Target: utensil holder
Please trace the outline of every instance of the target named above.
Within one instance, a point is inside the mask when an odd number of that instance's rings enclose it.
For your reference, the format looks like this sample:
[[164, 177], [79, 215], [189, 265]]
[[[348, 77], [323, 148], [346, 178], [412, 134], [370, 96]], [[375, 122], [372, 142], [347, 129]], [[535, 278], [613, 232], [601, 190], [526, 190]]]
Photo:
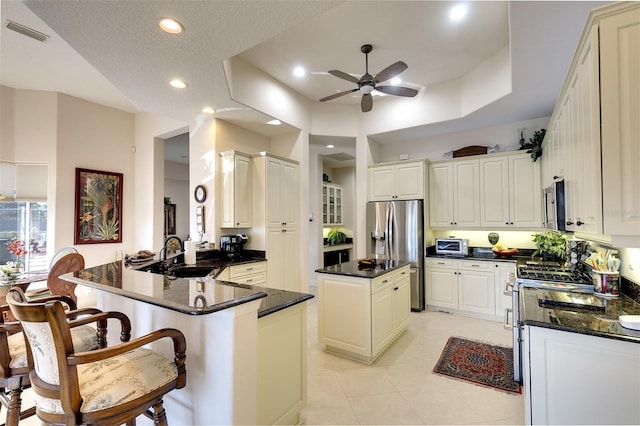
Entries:
[[594, 292], [597, 293], [613, 295], [619, 295], [620, 282], [619, 273], [618, 271], [603, 271], [593, 270], [593, 274]]

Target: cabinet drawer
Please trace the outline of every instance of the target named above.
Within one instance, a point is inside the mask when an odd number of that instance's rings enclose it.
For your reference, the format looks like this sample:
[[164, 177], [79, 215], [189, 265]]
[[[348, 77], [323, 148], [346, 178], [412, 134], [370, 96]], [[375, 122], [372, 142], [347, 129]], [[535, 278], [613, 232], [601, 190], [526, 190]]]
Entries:
[[259, 286], [263, 286], [266, 282], [266, 272], [261, 272], [256, 274], [246, 275], [235, 279], [231, 278], [233, 282], [241, 284], [245, 284]]
[[234, 265], [229, 268], [229, 277], [232, 281], [235, 277], [236, 278], [251, 274], [256, 274], [266, 272], [266, 262], [256, 262], [252, 263], [238, 265]]
[[396, 283], [405, 278], [409, 278], [410, 270], [408, 266], [406, 266], [391, 272], [392, 282]]
[[381, 276], [374, 278], [371, 282], [371, 293], [374, 294], [390, 286], [393, 282], [393, 273], [388, 273]]
[[487, 261], [462, 260], [460, 260], [458, 264], [458, 269], [473, 270], [490, 271], [494, 271], [494, 266], [493, 262]]
[[432, 258], [426, 258], [425, 266], [426, 264], [426, 266], [446, 268], [450, 268], [454, 269], [457, 268], [458, 260], [454, 259]]

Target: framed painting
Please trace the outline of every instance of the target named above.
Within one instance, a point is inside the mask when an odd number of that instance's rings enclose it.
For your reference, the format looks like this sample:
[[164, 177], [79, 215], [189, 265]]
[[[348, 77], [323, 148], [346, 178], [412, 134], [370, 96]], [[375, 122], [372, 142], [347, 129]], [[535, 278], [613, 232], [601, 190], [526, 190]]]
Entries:
[[122, 243], [122, 208], [123, 174], [117, 173], [76, 168], [75, 221], [74, 244]]
[[176, 204], [164, 204], [165, 218], [165, 236], [172, 235], [176, 234]]

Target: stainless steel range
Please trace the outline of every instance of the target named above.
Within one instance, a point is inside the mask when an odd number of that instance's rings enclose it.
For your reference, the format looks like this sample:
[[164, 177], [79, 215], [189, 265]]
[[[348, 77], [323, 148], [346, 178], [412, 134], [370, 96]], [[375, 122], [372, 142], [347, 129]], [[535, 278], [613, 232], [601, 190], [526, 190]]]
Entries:
[[[522, 338], [523, 328], [521, 324], [520, 295], [521, 289], [527, 287], [543, 289], [555, 292], [570, 292], [593, 293], [593, 284], [590, 276], [578, 270], [569, 269], [557, 264], [541, 262], [524, 261], [520, 260], [516, 266], [516, 273], [508, 283], [504, 294], [512, 295], [512, 324], [508, 323], [508, 313], [505, 317], [505, 328], [512, 329], [513, 335], [514, 365], [514, 380], [522, 382]], [[558, 299], [554, 297], [550, 299]]]

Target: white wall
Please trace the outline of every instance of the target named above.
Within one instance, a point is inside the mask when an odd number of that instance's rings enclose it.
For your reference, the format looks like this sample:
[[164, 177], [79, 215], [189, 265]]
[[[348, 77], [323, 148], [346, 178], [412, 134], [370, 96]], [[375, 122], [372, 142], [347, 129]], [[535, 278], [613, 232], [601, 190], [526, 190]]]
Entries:
[[190, 219], [189, 208], [190, 198], [192, 195], [189, 189], [189, 165], [172, 161], [164, 161], [164, 197], [171, 197], [171, 203], [176, 205], [176, 235], [183, 240], [186, 240], [189, 236]]

